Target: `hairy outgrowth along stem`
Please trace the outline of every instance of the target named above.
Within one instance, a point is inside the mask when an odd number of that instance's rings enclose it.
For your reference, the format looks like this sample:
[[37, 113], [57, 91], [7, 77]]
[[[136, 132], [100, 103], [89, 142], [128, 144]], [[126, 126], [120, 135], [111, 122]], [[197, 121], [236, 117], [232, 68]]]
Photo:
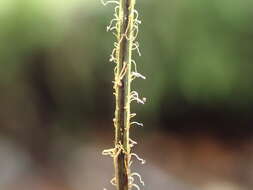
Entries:
[[112, 156], [114, 160], [115, 172], [115, 176], [111, 181], [112, 184], [116, 186], [117, 190], [129, 190], [133, 187], [139, 189], [138, 185], [134, 183], [134, 177], [137, 176], [142, 184], [145, 185], [138, 173], [131, 173], [130, 168], [132, 162], [130, 157], [134, 156], [143, 163], [146, 162], [142, 159], [139, 156], [131, 152], [131, 147], [138, 143], [130, 139], [129, 135], [130, 127], [134, 125], [142, 126], [144, 124], [137, 122], [131, 122], [131, 119], [136, 115], [130, 112], [130, 104], [133, 100], [143, 104], [145, 103], [145, 98], [141, 99], [136, 91], [131, 91], [131, 81], [137, 77], [145, 79], [144, 76], [137, 72], [136, 64], [132, 57], [133, 50], [137, 50], [140, 56], [139, 45], [136, 41], [138, 33], [138, 26], [141, 22], [138, 19], [138, 13], [135, 9], [135, 0], [127, 0], [111, 1], [101, 2], [105, 5], [112, 3], [116, 4], [114, 16], [115, 17], [107, 28], [108, 31], [116, 31], [115, 35], [117, 40], [114, 44], [115, 46], [111, 55], [110, 61], [116, 64], [114, 71], [115, 78], [114, 79], [114, 93], [116, 102], [115, 117], [113, 120], [115, 129], [115, 147], [111, 149], [105, 150], [104, 149], [103, 154]]

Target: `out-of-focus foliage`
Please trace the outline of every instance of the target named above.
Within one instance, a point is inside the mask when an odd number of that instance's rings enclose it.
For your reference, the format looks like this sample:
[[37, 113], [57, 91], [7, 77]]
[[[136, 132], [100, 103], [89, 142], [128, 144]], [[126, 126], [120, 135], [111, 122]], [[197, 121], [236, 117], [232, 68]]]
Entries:
[[[153, 64], [147, 64], [149, 70], [155, 72], [152, 79], [156, 78], [157, 81], [155, 85], [158, 89], [152, 90], [161, 94], [168, 94], [176, 96], [180, 94], [185, 97], [188, 101], [207, 103], [215, 101], [226, 102], [230, 104], [244, 103], [252, 100], [252, 90], [250, 86], [252, 83], [252, 76], [250, 72], [253, 68], [251, 63], [252, 57], [250, 47], [253, 30], [251, 23], [252, 13], [251, 8], [253, 5], [252, 1], [246, 1], [242, 2], [236, 1], [216, 0], [218, 1], [168, 1], [158, 4], [155, 8], [155, 15], [145, 26], [142, 32], [145, 38], [143, 46], [149, 50], [146, 54], [148, 60], [151, 55], [153, 59]], [[148, 11], [144, 18], [148, 17]], [[170, 101], [170, 97], [166, 100]]]
[[[246, 106], [253, 101], [253, 91], [251, 87], [253, 82], [252, 46], [253, 42], [252, 8], [253, 1], [249, 0], [240, 1], [232, 0], [193, 1], [189, 0], [173, 1], [145, 1], [139, 0], [137, 4], [143, 24], [140, 28], [140, 39], [142, 58], [135, 58], [139, 66], [139, 71], [147, 76], [147, 80], [135, 82], [134, 87], [139, 89], [149, 99], [148, 106], [141, 107], [149, 114], [156, 113], [162, 103], [171, 103], [180, 97], [189, 103], [206, 104], [218, 103], [234, 106]], [[46, 60], [42, 63], [44, 70], [44, 76], [57, 104], [67, 109], [82, 105], [84, 110], [94, 112], [99, 102], [112, 102], [113, 98], [108, 95], [108, 99], [102, 94], [110, 94], [111, 89], [112, 71], [113, 66], [107, 61], [112, 50], [113, 36], [105, 31], [106, 21], [110, 20], [112, 13], [112, 8], [106, 9], [98, 1], [88, 0], [63, 1], [57, 0], [1, 0], [0, 5], [0, 57], [1, 61], [0, 68], [1, 83], [0, 88], [10, 91], [18, 92], [18, 88], [25, 89], [25, 94], [29, 93], [32, 89], [25, 79], [30, 66], [36, 67], [37, 61], [32, 61], [30, 58], [42, 53]], [[27, 102], [31, 101], [29, 96], [25, 96]]]

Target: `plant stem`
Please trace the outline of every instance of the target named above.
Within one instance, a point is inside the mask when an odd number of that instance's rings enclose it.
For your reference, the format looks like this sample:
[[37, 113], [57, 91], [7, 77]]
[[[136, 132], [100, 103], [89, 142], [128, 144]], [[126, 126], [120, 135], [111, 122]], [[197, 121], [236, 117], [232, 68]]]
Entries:
[[116, 52], [117, 63], [117, 67], [115, 79], [116, 106], [115, 113], [115, 146], [117, 150], [116, 156], [114, 157], [115, 173], [117, 190], [128, 190], [132, 187], [129, 184], [130, 167], [129, 169], [130, 155], [129, 135], [130, 123], [130, 109], [131, 87], [131, 68], [132, 52], [133, 40], [131, 40], [133, 37], [133, 28], [134, 10], [135, 0], [120, 0], [119, 5], [119, 15], [120, 21], [119, 21], [117, 38], [119, 47]]

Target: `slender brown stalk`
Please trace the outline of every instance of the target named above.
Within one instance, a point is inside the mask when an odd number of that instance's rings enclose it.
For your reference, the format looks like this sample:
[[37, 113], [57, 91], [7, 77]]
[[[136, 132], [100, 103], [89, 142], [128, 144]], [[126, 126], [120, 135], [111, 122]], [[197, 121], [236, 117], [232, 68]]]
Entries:
[[[130, 170], [129, 166], [130, 156], [129, 138], [130, 120], [130, 108], [131, 70], [132, 43], [132, 42], [133, 28], [133, 15], [135, 0], [121, 0], [119, 13], [121, 14], [120, 19], [118, 39], [119, 48], [117, 54], [118, 63], [117, 68], [117, 75], [118, 83], [115, 83], [116, 99], [115, 122], [115, 147], [119, 147], [118, 151], [118, 155], [114, 157], [116, 180], [117, 190], [128, 190], [130, 186], [129, 185], [129, 178]], [[124, 74], [120, 76], [123, 72]]]
[[[132, 59], [132, 51], [135, 49], [139, 50], [138, 45], [135, 41], [138, 33], [138, 25], [140, 22], [138, 19], [138, 14], [134, 7], [135, 7], [135, 0], [121, 0], [117, 1], [109, 0], [103, 4], [116, 3], [115, 12], [115, 17], [107, 29], [108, 31], [116, 29], [116, 33], [117, 41], [110, 60], [116, 63], [114, 85], [114, 93], [116, 102], [114, 123], [115, 131], [115, 148], [107, 150], [103, 152], [106, 155], [110, 155], [114, 158], [115, 174], [115, 178], [113, 178], [112, 183], [116, 186], [117, 190], [130, 190], [132, 186], [139, 187], [133, 183], [134, 180], [130, 171], [131, 155], [135, 155], [139, 160], [139, 157], [135, 154], [131, 153], [131, 147], [136, 143], [129, 139], [129, 132], [131, 124], [130, 121], [133, 116], [130, 111], [130, 104], [132, 100], [135, 100], [139, 103], [144, 103], [145, 100], [139, 99], [137, 91], [131, 92], [131, 83], [134, 78], [138, 77], [146, 79], [146, 78], [137, 72], [135, 63]], [[138, 176], [143, 184], [140, 175], [136, 173], [133, 173]], [[116, 26], [112, 25], [113, 21], [116, 21]], [[134, 64], [133, 71], [132, 70], [132, 64]], [[140, 124], [136, 122], [132, 123]]]

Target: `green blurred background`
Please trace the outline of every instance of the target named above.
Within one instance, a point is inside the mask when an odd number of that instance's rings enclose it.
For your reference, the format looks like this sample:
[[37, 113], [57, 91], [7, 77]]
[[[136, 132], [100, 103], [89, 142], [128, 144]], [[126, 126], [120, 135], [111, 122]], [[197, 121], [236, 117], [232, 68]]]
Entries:
[[[172, 177], [172, 184], [188, 183], [206, 190], [246, 189], [253, 184], [253, 175], [250, 171], [253, 155], [251, 151], [253, 102], [252, 48], [253, 40], [253, 0], [216, 0], [208, 1], [192, 0], [166, 1], [137, 0], [137, 6], [142, 22], [139, 35], [141, 57], [135, 56], [139, 71], [146, 76], [146, 80], [135, 80], [132, 88], [148, 99], [146, 106], [133, 105], [133, 110], [138, 113], [138, 119], [146, 124], [145, 129], [138, 129], [132, 134], [142, 140], [143, 146], [137, 151], [149, 155], [156, 165], [162, 168], [168, 163], [168, 171]], [[30, 171], [34, 172], [45, 179], [52, 178], [59, 181], [63, 188], [62, 179], [66, 178], [67, 174], [57, 175], [70, 162], [67, 155], [75, 155], [72, 150], [82, 146], [89, 147], [91, 143], [98, 154], [88, 157], [89, 148], [84, 150], [83, 160], [98, 158], [101, 164], [103, 159], [100, 155], [101, 150], [112, 144], [113, 136], [112, 120], [114, 108], [114, 101], [112, 93], [113, 65], [109, 61], [114, 39], [111, 33], [106, 33], [106, 26], [112, 18], [113, 6], [103, 7], [99, 0], [74, 0], [70, 1], [54, 0], [0, 0], [0, 130], [2, 142], [0, 147], [15, 147], [13, 154], [21, 151], [25, 156], [29, 166], [22, 170], [20, 175], [35, 176]], [[20, 184], [14, 171], [8, 181], [0, 180], [3, 189], [15, 189], [14, 184]], [[54, 190], [59, 187], [43, 186], [44, 180], [32, 189]], [[2, 150], [0, 162], [9, 172], [9, 164], [1, 161], [7, 159], [5, 149]], [[223, 182], [219, 185], [207, 185], [211, 177]], [[87, 183], [79, 187], [71, 186], [65, 189], [94, 188]], [[150, 150], [150, 146], [161, 146], [161, 143], [165, 145], [163, 150], [158, 151]], [[159, 189], [169, 189], [165, 182]], [[19, 156], [13, 156], [18, 159], [12, 162], [20, 164]], [[98, 182], [96, 188], [102, 188], [104, 184], [102, 179], [101, 186]], [[102, 171], [111, 174], [110, 168]], [[244, 162], [244, 166], [234, 168], [237, 164], [242, 165]], [[50, 184], [55, 184], [54, 180], [50, 180]], [[235, 160], [228, 162], [233, 156]], [[155, 170], [150, 168], [149, 174]], [[171, 186], [176, 190], [181, 188]], [[24, 170], [30, 174], [23, 174]], [[193, 180], [190, 176], [197, 176]], [[180, 181], [175, 182], [173, 177]], [[5, 176], [3, 171], [0, 175]]]

